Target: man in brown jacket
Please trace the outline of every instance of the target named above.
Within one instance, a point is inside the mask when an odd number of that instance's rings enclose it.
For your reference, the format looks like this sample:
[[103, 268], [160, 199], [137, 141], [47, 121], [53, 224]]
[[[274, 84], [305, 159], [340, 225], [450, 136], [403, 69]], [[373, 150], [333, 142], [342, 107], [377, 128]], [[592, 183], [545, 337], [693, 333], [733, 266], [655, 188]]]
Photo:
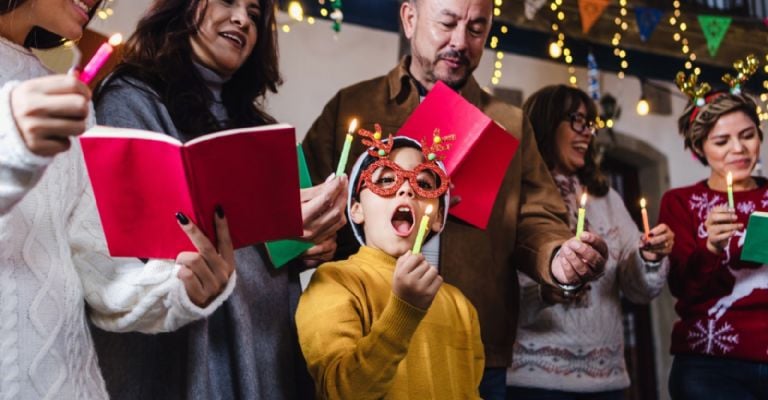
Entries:
[[[516, 328], [519, 300], [518, 285], [515, 268], [520, 268], [539, 282], [573, 290], [602, 273], [607, 252], [606, 244], [598, 236], [587, 233], [578, 241], [565, 223], [566, 209], [537, 148], [531, 128], [520, 109], [504, 103], [483, 91], [471, 75], [479, 62], [491, 25], [492, 0], [409, 0], [402, 4], [400, 14], [405, 33], [410, 41], [412, 54], [386, 75], [342, 89], [328, 103], [309, 131], [303, 145], [313, 180], [320, 183], [334, 171], [340, 157], [347, 126], [352, 118], [358, 118], [363, 128], [373, 130], [373, 123], [380, 123], [385, 133], [395, 133], [438, 79], [449, 85], [520, 140], [520, 146], [505, 175], [494, 206], [487, 230], [483, 231], [451, 217], [439, 239], [439, 269], [445, 281], [458, 287], [470, 300], [478, 311], [486, 357], [486, 372], [481, 385], [481, 396], [486, 399], [504, 399], [506, 368], [510, 363]], [[337, 258], [343, 258], [355, 252], [351, 230], [345, 229], [339, 232]], [[353, 161], [365, 148], [355, 140], [350, 157]]]

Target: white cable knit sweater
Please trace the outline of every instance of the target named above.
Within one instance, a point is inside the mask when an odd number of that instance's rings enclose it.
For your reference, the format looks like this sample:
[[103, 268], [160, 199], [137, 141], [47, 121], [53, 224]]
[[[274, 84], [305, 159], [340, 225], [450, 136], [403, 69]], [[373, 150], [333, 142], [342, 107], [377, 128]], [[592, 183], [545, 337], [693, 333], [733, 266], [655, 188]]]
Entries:
[[[581, 303], [549, 306], [541, 299], [538, 284], [519, 273], [521, 288], [521, 306], [517, 337], [513, 352], [513, 362], [507, 373], [507, 385], [576, 392], [595, 392], [624, 389], [630, 385], [624, 357], [624, 341], [620, 297], [620, 290], [631, 302], [648, 303], [661, 292], [669, 270], [669, 260], [665, 257], [658, 269], [646, 269], [638, 250], [641, 235], [618, 194], [612, 189], [604, 197], [591, 197], [586, 208], [586, 219], [590, 231], [601, 236], [608, 245], [609, 253], [603, 276], [590, 284], [591, 289]], [[581, 187], [576, 183], [574, 193], [581, 194]], [[571, 203], [577, 204], [574, 196]]]
[[86, 311], [97, 326], [111, 331], [138, 331], [151, 333], [176, 329], [191, 321], [207, 316], [229, 296], [236, 280], [233, 273], [226, 290], [204, 310], [191, 303], [177, 274], [179, 267], [171, 261], [151, 261], [145, 265], [136, 259], [114, 259], [109, 257], [79, 145], [75, 139], [71, 149], [52, 158], [39, 157], [29, 152], [22, 140], [11, 115], [10, 92], [20, 81], [49, 74], [36, 57], [25, 49], [0, 38], [0, 399], [107, 399], [86, 319]]

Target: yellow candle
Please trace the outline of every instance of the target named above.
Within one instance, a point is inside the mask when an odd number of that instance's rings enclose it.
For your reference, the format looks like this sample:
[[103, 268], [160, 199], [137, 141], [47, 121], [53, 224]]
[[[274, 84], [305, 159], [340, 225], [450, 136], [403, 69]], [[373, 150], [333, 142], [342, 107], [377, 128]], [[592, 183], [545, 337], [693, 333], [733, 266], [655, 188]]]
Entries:
[[728, 205], [731, 210], [735, 209], [733, 194], [733, 177], [731, 172], [729, 171], [726, 178], [727, 182], [727, 187]]
[[648, 214], [646, 208], [646, 200], [642, 197], [640, 201], [641, 213], [642, 219], [645, 237], [645, 241], [649, 239], [650, 232], [650, 228], [648, 218]]
[[423, 242], [429, 228], [429, 217], [433, 209], [432, 205], [428, 205], [425, 211], [425, 215], [421, 219], [418, 229], [417, 235], [412, 251], [413, 254], [420, 254]]
[[585, 207], [587, 198], [587, 194], [586, 192], [581, 195], [580, 207], [578, 210], [577, 228], [576, 233], [577, 240], [581, 240], [581, 235], [584, 231], [585, 213]]
[[337, 165], [336, 176], [340, 176], [345, 173], [346, 166], [351, 148], [351, 144], [353, 140], [353, 135], [357, 127], [358, 123], [356, 118], [351, 121], [349, 127], [348, 132], [346, 136], [338, 166]]

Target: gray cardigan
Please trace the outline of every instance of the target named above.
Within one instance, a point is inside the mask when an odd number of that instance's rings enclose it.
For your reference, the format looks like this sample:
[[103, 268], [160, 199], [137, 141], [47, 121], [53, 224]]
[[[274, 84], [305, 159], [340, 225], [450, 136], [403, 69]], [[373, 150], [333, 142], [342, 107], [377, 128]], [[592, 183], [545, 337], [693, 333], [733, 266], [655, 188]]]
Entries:
[[[311, 389], [305, 382], [310, 382], [298, 345], [293, 317], [300, 292], [298, 276], [299, 269], [296, 261], [278, 270], [271, 266], [262, 246], [255, 246], [235, 251], [238, 277], [236, 286], [230, 298], [211, 316], [172, 333], [155, 335], [107, 333], [96, 328], [92, 329], [100, 363], [111, 399], [198, 399], [202, 400], [233, 399], [285, 399], [306, 398]], [[175, 127], [167, 110], [153, 91], [139, 80], [117, 78], [108, 81], [96, 109], [98, 124], [164, 132], [181, 140], [188, 140]], [[215, 99], [219, 100], [223, 81], [213, 71], [198, 67]], [[215, 102], [212, 111], [218, 120], [227, 120], [226, 111], [220, 102]]]

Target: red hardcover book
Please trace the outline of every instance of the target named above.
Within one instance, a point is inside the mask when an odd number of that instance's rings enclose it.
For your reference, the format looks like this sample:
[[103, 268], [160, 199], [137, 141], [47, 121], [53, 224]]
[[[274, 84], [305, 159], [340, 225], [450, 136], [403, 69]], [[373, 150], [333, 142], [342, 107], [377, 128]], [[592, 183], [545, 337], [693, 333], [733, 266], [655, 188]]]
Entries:
[[97, 206], [111, 255], [148, 258], [175, 258], [180, 251], [197, 251], [175, 220], [175, 212], [182, 211], [199, 227], [215, 245], [214, 213], [216, 205], [221, 205], [226, 214], [234, 247], [239, 248], [269, 240], [302, 236], [302, 224], [294, 127], [283, 124], [223, 131], [204, 136], [183, 144], [173, 137], [155, 132], [98, 126], [85, 133], [80, 139], [88, 172], [93, 188]]
[[455, 187], [451, 194], [461, 196], [461, 202], [450, 209], [450, 214], [481, 229], [486, 229], [491, 212], [504, 176], [512, 159], [517, 151], [519, 140], [445, 84], [438, 82], [407, 120], [398, 133], [419, 140], [423, 138], [431, 138], [435, 129], [439, 129], [442, 136], [454, 135], [455, 139], [448, 150], [444, 153], [444, 163]]

